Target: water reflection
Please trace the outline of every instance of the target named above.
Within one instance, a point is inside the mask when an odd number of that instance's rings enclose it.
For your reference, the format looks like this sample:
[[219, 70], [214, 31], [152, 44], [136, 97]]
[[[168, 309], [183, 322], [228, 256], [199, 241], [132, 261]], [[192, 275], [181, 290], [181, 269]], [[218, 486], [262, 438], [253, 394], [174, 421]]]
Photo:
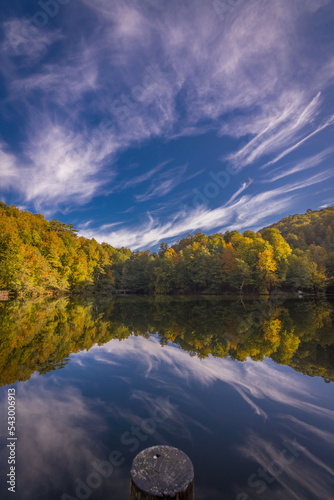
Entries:
[[276, 363], [292, 366], [295, 370], [311, 376], [320, 376], [328, 383], [334, 380], [334, 347], [333, 306], [330, 302], [298, 301], [223, 301], [219, 299], [150, 299], [129, 297], [117, 300], [91, 301], [62, 299], [21, 303], [15, 302], [0, 304], [0, 385], [10, 384], [18, 380], [27, 380], [36, 370], [43, 374], [63, 367], [68, 363], [70, 354], [90, 349], [94, 344], [102, 345], [115, 338], [121, 340], [127, 338], [132, 334], [148, 337], [153, 334], [158, 334], [161, 346], [173, 342], [191, 355], [203, 359], [208, 356], [244, 361], [249, 357], [258, 362], [269, 356]]
[[[26, 382], [16, 383], [18, 407], [18, 500], [43, 499], [72, 500], [86, 494], [86, 498], [128, 500], [128, 482], [131, 463], [137, 451], [159, 443], [179, 447], [192, 458], [196, 473], [196, 500], [293, 500], [332, 499], [334, 471], [333, 451], [334, 443], [333, 423], [334, 411], [333, 384], [326, 385], [320, 377], [333, 379], [333, 344], [332, 307], [330, 303], [227, 302], [219, 300], [153, 300], [128, 297], [110, 302], [71, 300], [7, 304], [3, 309], [1, 323], [1, 382], [7, 384], [21, 378]], [[114, 450], [124, 459], [107, 475], [109, 458]], [[100, 475], [99, 487], [88, 486], [93, 473]], [[1, 470], [6, 471], [6, 450], [2, 448], [0, 455]], [[4, 389], [0, 395], [0, 406], [5, 409], [6, 393]], [[11, 498], [2, 485], [1, 498]], [[5, 428], [1, 426], [0, 437], [5, 438]]]

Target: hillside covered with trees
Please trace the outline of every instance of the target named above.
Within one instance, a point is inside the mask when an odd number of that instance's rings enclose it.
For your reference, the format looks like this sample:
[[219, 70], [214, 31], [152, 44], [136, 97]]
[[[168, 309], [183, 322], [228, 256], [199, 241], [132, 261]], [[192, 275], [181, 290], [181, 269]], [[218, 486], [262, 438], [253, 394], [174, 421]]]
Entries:
[[190, 234], [170, 247], [166, 243], [161, 243], [159, 252], [143, 251], [132, 251], [124, 248], [116, 249], [106, 243], [99, 244], [95, 241], [78, 236], [75, 227], [55, 220], [47, 221], [43, 215], [30, 213], [0, 202], [0, 288], [20, 293], [71, 292], [89, 291], [110, 293], [120, 288], [124, 288], [134, 293], [153, 293], [157, 294], [194, 293], [254, 292], [267, 293], [275, 289], [311, 291], [317, 293], [329, 287], [334, 282], [334, 207], [285, 218], [278, 223], [259, 232], [246, 231], [242, 235], [237, 231], [207, 235], [202, 233]]

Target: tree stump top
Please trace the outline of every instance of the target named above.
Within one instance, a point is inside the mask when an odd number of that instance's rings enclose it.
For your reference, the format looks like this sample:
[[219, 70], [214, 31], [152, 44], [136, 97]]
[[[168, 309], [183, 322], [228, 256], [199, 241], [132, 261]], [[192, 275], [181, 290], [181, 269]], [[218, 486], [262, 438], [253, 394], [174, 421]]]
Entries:
[[187, 489], [194, 479], [194, 471], [192, 463], [188, 456], [178, 449], [168, 446], [159, 445], [144, 450], [136, 456], [133, 462], [131, 472], [130, 472], [132, 480], [139, 490], [149, 495], [160, 497], [167, 497], [175, 495], [182, 492]]

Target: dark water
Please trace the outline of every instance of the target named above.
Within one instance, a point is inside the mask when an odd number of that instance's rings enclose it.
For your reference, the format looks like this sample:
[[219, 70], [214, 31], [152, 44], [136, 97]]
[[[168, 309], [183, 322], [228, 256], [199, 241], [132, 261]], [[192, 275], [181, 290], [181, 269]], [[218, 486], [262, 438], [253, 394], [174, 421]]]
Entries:
[[[195, 468], [196, 500], [262, 500], [291, 499], [332, 500], [334, 496], [334, 346], [333, 303], [325, 301], [250, 301], [246, 300], [147, 298], [124, 297], [117, 299], [92, 300], [70, 299], [0, 304], [0, 437], [0, 480], [1, 498], [32, 499], [128, 499], [129, 472], [133, 458], [143, 449], [158, 444], [166, 444], [180, 448], [192, 459]], [[8, 470], [7, 392], [9, 387], [16, 389], [16, 494], [8, 492], [6, 483]]]

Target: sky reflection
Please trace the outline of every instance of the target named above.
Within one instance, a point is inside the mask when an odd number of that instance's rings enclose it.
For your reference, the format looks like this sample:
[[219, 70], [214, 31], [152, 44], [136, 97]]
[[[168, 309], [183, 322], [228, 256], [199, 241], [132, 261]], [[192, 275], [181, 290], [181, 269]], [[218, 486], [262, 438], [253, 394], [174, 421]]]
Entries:
[[[227, 359], [208, 358], [201, 360], [170, 344], [162, 348], [155, 336], [149, 338], [131, 337], [124, 341], [113, 340], [102, 346], [71, 355], [71, 361], [64, 369], [41, 376], [33, 375], [29, 381], [16, 384], [18, 405], [18, 499], [45, 499], [76, 498], [77, 478], [86, 479], [95, 469], [93, 464], [105, 462], [114, 449], [125, 459], [97, 489], [91, 488], [90, 498], [115, 498], [122, 500], [128, 499], [128, 478], [132, 460], [141, 449], [160, 443], [179, 447], [192, 458], [196, 473], [196, 499], [254, 499], [331, 499], [334, 483], [333, 447], [334, 443], [333, 422], [334, 408], [332, 384], [325, 384], [321, 378], [311, 378], [298, 373], [291, 368], [277, 365], [271, 360], [238, 362]], [[254, 477], [260, 468], [266, 469], [273, 461], [277, 461], [284, 446], [282, 442], [295, 443], [298, 455], [272, 482], [257, 483]], [[169, 409], [166, 419], [155, 420], [157, 406]], [[2, 449], [0, 457], [2, 470], [6, 469], [6, 450]], [[5, 411], [6, 391], [3, 387], [1, 394], [1, 408]], [[133, 434], [133, 428], [140, 429], [139, 437]], [[2, 486], [3, 497], [10, 498]], [[264, 483], [266, 489], [257, 495]], [[2, 440], [6, 434], [2, 425]]]

